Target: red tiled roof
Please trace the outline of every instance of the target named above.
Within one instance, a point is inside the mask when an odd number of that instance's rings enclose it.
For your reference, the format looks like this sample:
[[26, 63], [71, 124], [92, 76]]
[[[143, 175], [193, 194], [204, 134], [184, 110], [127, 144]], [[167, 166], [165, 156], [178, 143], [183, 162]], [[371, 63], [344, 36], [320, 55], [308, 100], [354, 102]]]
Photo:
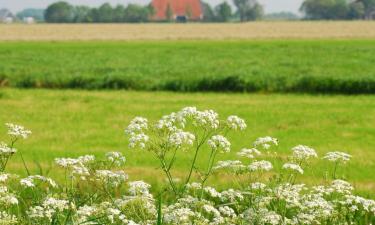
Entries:
[[155, 10], [155, 14], [152, 18], [158, 20], [163, 20], [167, 19], [166, 17], [168, 5], [170, 5], [171, 8], [173, 12], [174, 17], [177, 16], [189, 16], [185, 14], [190, 11], [190, 15], [189, 19], [196, 20], [197, 20], [201, 19], [202, 15], [202, 11], [201, 4], [200, 0], [152, 0], [152, 4]]

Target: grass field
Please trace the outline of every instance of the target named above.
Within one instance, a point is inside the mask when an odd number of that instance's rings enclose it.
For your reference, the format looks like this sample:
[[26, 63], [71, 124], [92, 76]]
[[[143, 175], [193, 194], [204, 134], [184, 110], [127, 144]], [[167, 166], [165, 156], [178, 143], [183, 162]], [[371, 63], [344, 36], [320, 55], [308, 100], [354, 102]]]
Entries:
[[[246, 119], [248, 126], [246, 132], [232, 136], [232, 152], [224, 157], [235, 159], [235, 152], [244, 147], [249, 147], [256, 137], [270, 135], [276, 137], [281, 141], [277, 151], [283, 154], [290, 153], [290, 148], [301, 143], [314, 147], [322, 157], [326, 151], [337, 150], [353, 154], [353, 159], [343, 172], [364, 193], [375, 194], [375, 147], [375, 96], [320, 96], [302, 95], [220, 94], [206, 93], [184, 94], [164, 92], [89, 91], [79, 91], [67, 90], [63, 91], [0, 89], [0, 123], [11, 122], [22, 124], [33, 131], [32, 136], [18, 145], [30, 165], [35, 165], [33, 161], [40, 161], [45, 169], [53, 167], [53, 157], [75, 156], [88, 153], [100, 155], [108, 151], [119, 150], [127, 156], [127, 169], [133, 179], [143, 178], [152, 183], [160, 181], [156, 162], [145, 152], [140, 152], [128, 149], [124, 129], [132, 118], [139, 115], [154, 119], [186, 106], [195, 105], [202, 109], [211, 108], [218, 111], [222, 117], [236, 114]], [[320, 163], [314, 166], [314, 173], [306, 169], [306, 176], [311, 178], [308, 182], [314, 182], [322, 177], [321, 172], [327, 168], [328, 164]], [[185, 168], [187, 161], [192, 157], [188, 152], [180, 155], [185, 161], [178, 164], [179, 169]], [[18, 154], [10, 170], [19, 170], [22, 166]], [[5, 139], [5, 127], [0, 125], [0, 141]], [[225, 183], [226, 179], [216, 178], [217, 182]], [[204, 164], [206, 157], [200, 158], [200, 164]]]
[[56, 41], [67, 40], [157, 40], [204, 39], [297, 39], [333, 39], [343, 39], [364, 38], [369, 39], [375, 37], [375, 22], [370, 21], [314, 22], [265, 22], [214, 24], [196, 24], [192, 23], [184, 24], [81, 24], [45, 25], [47, 24], [33, 25], [0, 25], [0, 41], [19, 40], [35, 41], [36, 40], [52, 40]]
[[146, 41], [124, 42], [0, 42], [0, 86], [27, 87], [98, 89], [170, 90], [175, 91], [225, 91], [248, 92], [298, 92], [321, 93], [375, 93], [375, 40], [269, 40], [267, 41]]

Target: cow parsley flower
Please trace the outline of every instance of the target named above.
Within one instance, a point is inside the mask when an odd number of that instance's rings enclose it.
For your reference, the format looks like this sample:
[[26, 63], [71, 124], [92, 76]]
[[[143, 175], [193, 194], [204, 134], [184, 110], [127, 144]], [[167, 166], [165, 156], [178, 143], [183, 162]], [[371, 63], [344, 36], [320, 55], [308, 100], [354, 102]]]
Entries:
[[298, 165], [293, 163], [285, 163], [282, 168], [286, 170], [290, 170], [298, 172], [298, 173], [303, 174], [304, 172], [302, 168]]
[[151, 186], [150, 184], [146, 183], [143, 181], [132, 181], [134, 182], [129, 182], [129, 191], [132, 196], [139, 196], [137, 195], [144, 196], [150, 196], [149, 189]]
[[256, 161], [250, 164], [248, 167], [250, 171], [270, 171], [273, 167], [271, 163], [271, 162], [263, 160], [259, 161]]
[[222, 169], [230, 169], [235, 171], [244, 170], [246, 168], [242, 163], [241, 161], [237, 160], [226, 160], [224, 161], [218, 161], [216, 165], [212, 168], [215, 170]]
[[241, 151], [237, 153], [237, 156], [242, 157], [248, 158], [250, 159], [255, 158], [256, 155], [261, 155], [261, 152], [254, 148], [250, 149], [244, 148], [240, 150]]
[[264, 216], [263, 214], [261, 221], [266, 224], [276, 225], [281, 224], [282, 218], [282, 216], [273, 211], [271, 211], [267, 212]]
[[299, 145], [292, 148], [293, 153], [293, 157], [296, 159], [301, 160], [306, 160], [310, 158], [316, 158], [317, 156], [317, 154], [315, 150], [307, 146], [301, 145]]
[[122, 154], [121, 152], [109, 152], [105, 155], [107, 159], [110, 163], [111, 163], [117, 166], [120, 166], [124, 164], [126, 160], [126, 159]]
[[348, 182], [343, 180], [335, 179], [337, 180], [333, 180], [331, 186], [336, 192], [344, 194], [350, 194], [354, 189], [352, 185]]
[[328, 161], [335, 162], [340, 162], [344, 163], [348, 162], [351, 158], [352, 156], [346, 153], [337, 151], [333, 151], [335, 152], [328, 152], [323, 158], [323, 159], [327, 159]]
[[56, 188], [58, 186], [57, 183], [50, 178], [45, 177], [40, 175], [32, 175], [34, 176], [29, 176], [20, 180], [20, 184], [25, 187], [35, 187], [35, 180], [37, 180], [41, 182], [44, 182], [50, 185], [51, 187]]
[[237, 116], [233, 115], [227, 118], [227, 123], [228, 127], [234, 130], [245, 130], [247, 126], [245, 122], [242, 118], [241, 118]]
[[140, 117], [135, 117], [130, 123], [128, 127], [126, 128], [125, 133], [128, 134], [133, 135], [137, 133], [143, 133], [143, 130], [147, 130], [148, 128], [148, 120], [146, 118]]
[[17, 125], [11, 123], [7, 123], [5, 124], [8, 129], [8, 134], [16, 138], [21, 138], [26, 139], [32, 133], [31, 131], [24, 128], [23, 126]]
[[57, 199], [52, 197], [47, 197], [44, 201], [41, 206], [32, 206], [28, 212], [28, 216], [33, 219], [47, 219], [51, 223], [53, 218], [56, 214], [61, 213], [65, 210], [69, 209], [71, 205], [70, 206], [69, 202], [70, 201]]
[[278, 144], [278, 140], [275, 138], [269, 137], [271, 136], [267, 136], [265, 137], [261, 137], [255, 140], [254, 145], [255, 147], [260, 146], [265, 149], [268, 149], [273, 145], [277, 146]]
[[177, 130], [177, 131], [171, 134], [169, 138], [169, 142], [171, 145], [176, 147], [179, 148], [183, 145], [193, 145], [195, 138], [195, 137], [192, 133], [188, 132], [185, 132], [181, 130]]
[[129, 146], [130, 148], [134, 148], [138, 146], [142, 149], [144, 149], [145, 148], [147, 143], [149, 140], [149, 136], [142, 133], [140, 134], [136, 134], [130, 137], [129, 142]]
[[96, 170], [96, 172], [95, 174], [98, 180], [102, 181], [102, 182], [111, 186], [116, 187], [123, 183], [124, 182], [128, 179], [128, 175], [125, 172], [121, 171], [115, 171], [115, 172], [108, 170]]
[[267, 185], [263, 183], [257, 182], [250, 184], [250, 188], [254, 190], [261, 190], [265, 188], [266, 188]]
[[14, 148], [7, 147], [9, 146], [6, 143], [2, 142], [0, 142], [0, 156], [3, 155], [11, 155], [17, 152], [18, 151]]
[[219, 126], [219, 122], [218, 115], [215, 111], [211, 110], [207, 110], [203, 111], [198, 111], [195, 113], [194, 120], [194, 124], [197, 126], [208, 127], [212, 129], [217, 129]]
[[216, 150], [215, 151], [219, 149], [223, 151], [224, 152], [230, 152], [230, 148], [231, 144], [224, 136], [220, 135], [214, 135], [216, 136], [212, 136], [211, 139], [208, 140], [208, 143], [212, 150]]

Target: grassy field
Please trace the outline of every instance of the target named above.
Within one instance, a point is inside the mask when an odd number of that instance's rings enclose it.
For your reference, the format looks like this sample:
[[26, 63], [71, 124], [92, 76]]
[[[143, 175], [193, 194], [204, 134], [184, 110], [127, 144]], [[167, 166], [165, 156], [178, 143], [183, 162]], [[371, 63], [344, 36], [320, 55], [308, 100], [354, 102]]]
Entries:
[[375, 40], [269, 40], [267, 41], [146, 41], [124, 42], [0, 42], [0, 86], [25, 87], [96, 89], [170, 90], [175, 91], [226, 91], [249, 92], [298, 92], [321, 93], [375, 93]]
[[[243, 134], [230, 135], [233, 146], [232, 152], [223, 158], [235, 159], [235, 152], [244, 147], [249, 147], [256, 137], [270, 135], [276, 137], [281, 141], [277, 151], [283, 154], [290, 153], [290, 148], [301, 143], [314, 147], [322, 157], [326, 151], [337, 150], [353, 154], [353, 159], [343, 171], [347, 178], [352, 181], [360, 190], [374, 196], [375, 184], [375, 126], [375, 96], [322, 96], [300, 95], [223, 94], [203, 93], [188, 94], [164, 92], [89, 91], [63, 90], [65, 91], [0, 89], [0, 123], [11, 122], [22, 124], [33, 131], [32, 136], [18, 145], [17, 148], [22, 151], [29, 165], [35, 165], [33, 161], [41, 161], [44, 169], [53, 168], [53, 157], [76, 156], [89, 153], [101, 156], [104, 152], [116, 150], [123, 152], [127, 157], [127, 170], [133, 179], [144, 179], [154, 184], [161, 179], [156, 168], [157, 162], [147, 153], [128, 149], [124, 129], [132, 118], [139, 115], [154, 119], [186, 106], [195, 105], [202, 109], [210, 108], [218, 111], [223, 118], [235, 114], [245, 118], [249, 128]], [[322, 178], [322, 173], [329, 165], [322, 162], [314, 165], [314, 173], [307, 169], [306, 175], [311, 183]], [[179, 154], [184, 160], [177, 165], [181, 170], [192, 156], [188, 153]], [[22, 167], [18, 154], [10, 169], [18, 170]], [[5, 126], [0, 126], [0, 140], [6, 139]], [[216, 182], [226, 183], [227, 179], [215, 177]], [[204, 164], [206, 157], [202, 157], [199, 164]]]
[[261, 22], [217, 24], [196, 24], [192, 23], [186, 24], [66, 24], [62, 24], [19, 25], [0, 25], [0, 41], [19, 40], [52, 40], [56, 41], [67, 40], [156, 40], [205, 39], [297, 39], [329, 39], [366, 38], [370, 39], [375, 37], [375, 22], [369, 21], [363, 21], [315, 22], [300, 21], [298, 22]]

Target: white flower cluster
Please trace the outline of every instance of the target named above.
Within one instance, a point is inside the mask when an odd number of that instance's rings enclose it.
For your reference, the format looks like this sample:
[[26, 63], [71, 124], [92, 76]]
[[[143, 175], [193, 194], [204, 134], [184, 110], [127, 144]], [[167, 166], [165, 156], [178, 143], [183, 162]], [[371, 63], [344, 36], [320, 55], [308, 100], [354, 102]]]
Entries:
[[208, 141], [208, 145], [212, 148], [211, 149], [216, 151], [217, 150], [222, 150], [224, 152], [230, 152], [230, 148], [231, 144], [224, 136], [220, 135], [214, 135], [216, 136], [212, 136]]
[[9, 189], [5, 186], [0, 186], [0, 207], [2, 206], [6, 206], [8, 207], [14, 205], [18, 205], [18, 199], [16, 197], [13, 193], [9, 192]]
[[260, 160], [262, 161], [256, 161], [250, 164], [248, 167], [250, 171], [270, 171], [273, 167], [271, 163], [271, 162], [264, 160]]
[[238, 171], [243, 170], [247, 167], [246, 166], [242, 164], [242, 162], [238, 160], [226, 160], [224, 161], [218, 161], [216, 165], [212, 168], [215, 170], [222, 169], [229, 169], [234, 171]]
[[128, 175], [123, 171], [119, 171], [101, 170], [96, 170], [95, 174], [97, 179], [98, 180], [110, 186], [117, 187], [128, 179]]
[[255, 158], [257, 156], [261, 155], [261, 152], [254, 148], [249, 149], [245, 148], [244, 148], [240, 150], [241, 151], [236, 154], [240, 157], [243, 157], [251, 159]]
[[121, 154], [123, 153], [117, 152], [109, 152], [105, 155], [107, 159], [111, 164], [117, 165], [115, 166], [120, 166], [124, 165], [125, 161], [126, 163], [126, 158]]
[[62, 200], [51, 197], [47, 197], [43, 202], [41, 206], [35, 206], [30, 208], [28, 212], [28, 216], [32, 219], [46, 219], [50, 222], [52, 222], [53, 218], [56, 214], [62, 213], [64, 210], [68, 210], [71, 206], [67, 200]]
[[2, 142], [0, 142], [0, 156], [6, 156], [11, 155], [17, 152], [18, 151], [14, 148], [7, 147], [9, 146], [6, 143]]
[[31, 131], [24, 128], [23, 126], [10, 123], [7, 123], [5, 124], [8, 129], [8, 134], [16, 138], [21, 138], [26, 139], [32, 133]]
[[301, 174], [305, 173], [304, 172], [302, 168], [298, 165], [293, 163], [285, 163], [282, 168], [288, 170], [296, 171], [297, 172]]
[[267, 150], [268, 149], [273, 145], [277, 146], [278, 144], [278, 140], [275, 138], [268, 136], [264, 137], [261, 137], [257, 139], [256, 140], [254, 143], [254, 147], [258, 147], [258, 146], [262, 147], [262, 148]]
[[133, 196], [144, 196], [149, 197], [150, 195], [149, 190], [151, 187], [152, 186], [148, 184], [143, 181], [132, 181], [134, 182], [129, 182], [129, 193]]
[[90, 176], [90, 172], [88, 166], [88, 164], [94, 161], [95, 157], [92, 155], [84, 155], [86, 156], [81, 156], [77, 158], [57, 158], [55, 159], [55, 163], [59, 166], [70, 171], [72, 177], [78, 177], [82, 180], [86, 180], [87, 177]]
[[307, 146], [301, 145], [299, 145], [292, 148], [293, 154], [293, 158], [294, 158], [298, 160], [306, 160], [312, 158], [317, 158], [318, 155], [314, 149]]
[[50, 178], [45, 177], [40, 175], [32, 175], [34, 176], [29, 176], [20, 180], [20, 184], [25, 187], [36, 187], [35, 180], [49, 184], [51, 187], [56, 188], [58, 186], [56, 182]]
[[227, 118], [227, 123], [228, 127], [234, 130], [245, 130], [247, 126], [245, 122], [242, 118], [241, 118], [237, 116], [233, 115]]
[[328, 160], [329, 161], [336, 162], [340, 162], [344, 163], [348, 162], [351, 158], [352, 156], [346, 153], [337, 151], [333, 151], [335, 152], [328, 152], [323, 158]]
[[9, 214], [5, 211], [0, 211], [0, 224], [5, 225], [12, 225], [19, 224], [19, 222], [16, 216]]
[[170, 135], [169, 139], [169, 143], [173, 146], [179, 148], [180, 148], [184, 145], [193, 145], [195, 138], [195, 137], [192, 133], [188, 132], [185, 132], [181, 130], [177, 130]]
[[131, 121], [129, 126], [126, 128], [125, 133], [129, 135], [130, 135], [129, 142], [129, 146], [130, 148], [134, 148], [138, 146], [142, 149], [146, 147], [146, 144], [149, 140], [149, 136], [144, 133], [148, 128], [148, 121], [146, 118], [140, 117], [136, 117]]

